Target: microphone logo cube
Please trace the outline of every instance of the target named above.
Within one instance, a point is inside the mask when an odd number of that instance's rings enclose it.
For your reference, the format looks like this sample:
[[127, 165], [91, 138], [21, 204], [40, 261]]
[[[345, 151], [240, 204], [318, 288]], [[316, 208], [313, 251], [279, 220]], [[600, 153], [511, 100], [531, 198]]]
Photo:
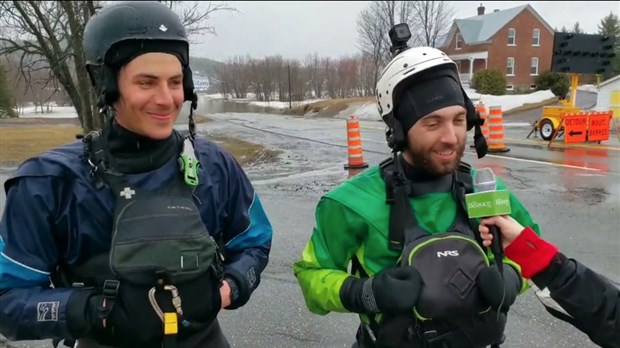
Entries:
[[506, 190], [495, 190], [497, 191], [476, 192], [478, 193], [467, 194], [465, 198], [468, 211], [469, 218], [479, 218], [503, 215], [509, 215], [511, 212], [511, 208], [509, 192]]

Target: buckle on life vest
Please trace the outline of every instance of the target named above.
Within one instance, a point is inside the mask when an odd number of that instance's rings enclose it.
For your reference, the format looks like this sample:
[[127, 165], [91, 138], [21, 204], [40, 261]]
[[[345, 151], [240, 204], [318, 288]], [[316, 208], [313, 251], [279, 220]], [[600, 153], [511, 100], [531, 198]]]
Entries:
[[194, 153], [194, 149], [190, 139], [186, 138], [184, 141], [183, 151], [178, 160], [180, 167], [180, 169], [183, 174], [185, 183], [190, 186], [194, 187], [198, 186], [199, 182], [199, 162]]
[[102, 292], [104, 297], [109, 300], [114, 300], [118, 293], [120, 282], [117, 280], [105, 280], [103, 286]]
[[184, 153], [178, 159], [181, 171], [182, 171], [185, 183], [190, 186], [194, 187], [198, 186], [199, 182], [198, 173], [198, 168], [199, 162], [194, 156], [190, 156]]

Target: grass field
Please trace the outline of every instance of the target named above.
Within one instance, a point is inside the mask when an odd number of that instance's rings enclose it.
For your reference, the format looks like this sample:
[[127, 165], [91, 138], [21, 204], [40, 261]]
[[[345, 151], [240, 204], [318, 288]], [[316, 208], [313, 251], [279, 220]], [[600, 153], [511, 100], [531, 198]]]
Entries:
[[346, 109], [351, 105], [357, 103], [363, 103], [372, 102], [377, 99], [373, 96], [366, 97], [362, 97], [341, 99], [329, 99], [298, 106], [285, 110], [284, 112], [289, 115], [295, 115], [302, 116], [311, 111], [318, 114], [314, 116], [325, 117], [331, 117]]
[[[82, 132], [81, 127], [72, 125], [41, 125], [39, 122], [27, 125], [9, 126], [0, 126], [0, 164], [5, 165], [17, 165], [26, 159], [41, 153], [54, 147], [67, 143], [72, 142], [76, 140], [75, 135]], [[209, 139], [219, 144], [233, 155], [239, 162], [242, 166], [259, 161], [264, 162], [276, 160], [279, 152], [273, 150], [267, 149], [260, 145], [233, 138], [216, 136], [209, 135]], [[201, 120], [204, 122], [209, 120]]]

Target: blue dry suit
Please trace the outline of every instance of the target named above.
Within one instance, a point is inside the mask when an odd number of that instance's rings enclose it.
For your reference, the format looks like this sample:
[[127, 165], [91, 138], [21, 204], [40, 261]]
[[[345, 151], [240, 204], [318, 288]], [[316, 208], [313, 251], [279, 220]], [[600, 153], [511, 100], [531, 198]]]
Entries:
[[[7, 197], [5, 210], [0, 225], [0, 332], [12, 340], [55, 338], [70, 338], [66, 320], [66, 305], [74, 288], [50, 288], [50, 277], [60, 262], [71, 265], [110, 249], [114, 206], [111, 190], [106, 185], [97, 192], [90, 174], [90, 166], [82, 160], [83, 146], [81, 142], [74, 142], [49, 151], [22, 164], [14, 177], [5, 182]], [[267, 265], [272, 239], [272, 227], [260, 201], [249, 180], [235, 159], [216, 144], [203, 139], [196, 139], [194, 144], [196, 156], [200, 162], [199, 184], [194, 193], [194, 201], [200, 211], [202, 220], [215, 240], [223, 240], [225, 258], [224, 264], [225, 276], [233, 279], [239, 288], [239, 302], [231, 308], [243, 305], [259, 284], [261, 274]], [[177, 157], [173, 156], [163, 167], [150, 172], [124, 176], [132, 185], [147, 190], [158, 188], [176, 175], [180, 175]]]

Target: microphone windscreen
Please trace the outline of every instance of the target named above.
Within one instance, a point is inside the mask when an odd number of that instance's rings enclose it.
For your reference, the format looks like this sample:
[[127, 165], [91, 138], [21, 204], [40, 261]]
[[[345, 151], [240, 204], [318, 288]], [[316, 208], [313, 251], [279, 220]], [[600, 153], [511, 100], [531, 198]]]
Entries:
[[496, 190], [496, 181], [495, 176], [491, 168], [482, 168], [477, 170], [476, 171], [473, 180], [474, 187], [477, 192], [483, 192], [492, 191]]

